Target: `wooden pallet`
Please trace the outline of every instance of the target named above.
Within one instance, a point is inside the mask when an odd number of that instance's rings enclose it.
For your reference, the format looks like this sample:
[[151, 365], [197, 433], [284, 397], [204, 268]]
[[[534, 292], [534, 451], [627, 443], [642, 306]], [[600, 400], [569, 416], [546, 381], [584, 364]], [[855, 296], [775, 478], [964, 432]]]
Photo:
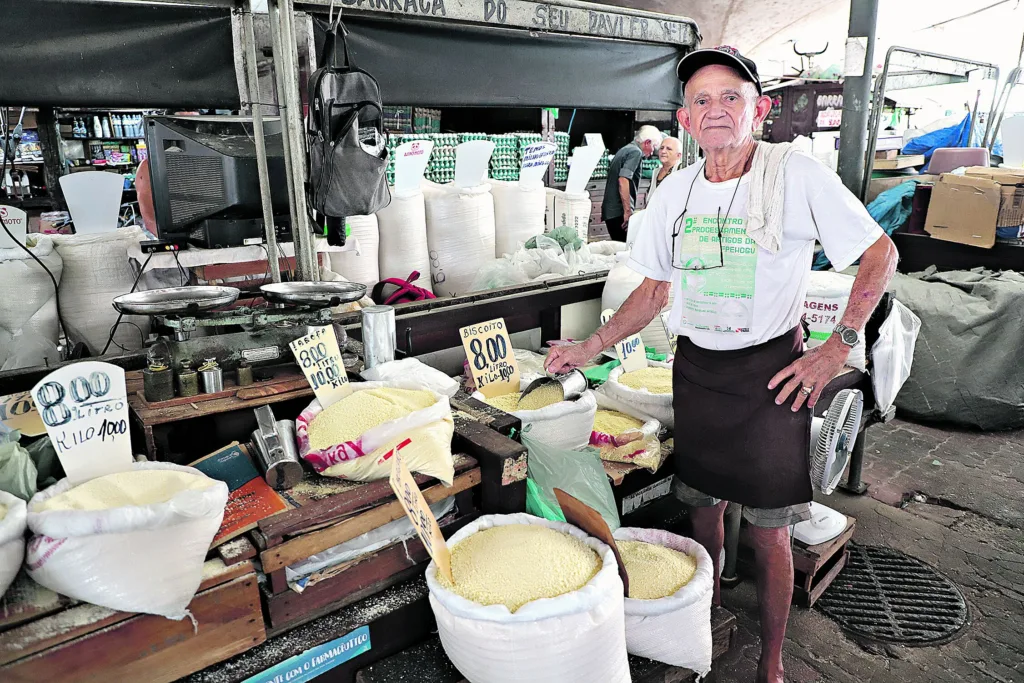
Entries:
[[262, 643], [266, 637], [255, 570], [251, 562], [241, 562], [229, 567], [217, 558], [204, 564], [204, 579], [188, 608], [199, 625], [196, 631], [188, 618], [176, 621], [153, 615], [120, 612], [84, 603], [76, 603], [36, 584], [22, 572], [4, 597], [6, 609], [0, 619], [0, 679], [8, 683], [34, 683], [59, 680], [63, 683], [125, 681], [170, 682]]

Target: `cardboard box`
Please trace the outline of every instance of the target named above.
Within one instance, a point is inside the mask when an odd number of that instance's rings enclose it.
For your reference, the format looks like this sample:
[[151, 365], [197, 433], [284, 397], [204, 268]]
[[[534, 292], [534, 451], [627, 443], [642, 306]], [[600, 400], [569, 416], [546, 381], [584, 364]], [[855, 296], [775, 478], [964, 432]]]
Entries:
[[926, 162], [924, 155], [898, 155], [891, 159], [877, 159], [874, 164], [874, 170], [900, 170], [913, 167], [923, 166]]
[[927, 174], [921, 174], [908, 176], [904, 175], [882, 178], [872, 178], [869, 184], [867, 193], [865, 199], [865, 205], [870, 204], [882, 192], [897, 186], [909, 180], [916, 180], [922, 183], [933, 183], [939, 180], [939, 175]]
[[934, 186], [925, 223], [925, 231], [935, 238], [985, 248], [994, 247], [996, 234], [996, 221], [999, 213], [1001, 190], [1000, 184], [988, 178], [942, 174], [938, 183]]
[[890, 150], [879, 150], [875, 152], [875, 160], [887, 160], [896, 159], [899, 154], [899, 150], [892, 149]]
[[996, 224], [997, 228], [1024, 226], [1024, 169], [980, 167], [969, 167], [966, 171], [967, 176], [987, 179], [999, 183], [1001, 197], [999, 211]]

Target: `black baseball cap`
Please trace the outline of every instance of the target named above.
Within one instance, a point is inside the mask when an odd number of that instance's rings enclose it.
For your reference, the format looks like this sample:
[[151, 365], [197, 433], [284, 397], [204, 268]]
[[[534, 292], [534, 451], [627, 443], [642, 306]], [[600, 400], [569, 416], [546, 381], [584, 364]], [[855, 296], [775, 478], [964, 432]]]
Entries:
[[736, 70], [741, 76], [755, 84], [759, 95], [763, 93], [756, 64], [754, 61], [741, 55], [734, 47], [724, 45], [711, 48], [698, 49], [686, 55], [680, 62], [677, 68], [677, 75], [683, 85], [700, 69], [706, 66], [717, 64], [727, 66]]

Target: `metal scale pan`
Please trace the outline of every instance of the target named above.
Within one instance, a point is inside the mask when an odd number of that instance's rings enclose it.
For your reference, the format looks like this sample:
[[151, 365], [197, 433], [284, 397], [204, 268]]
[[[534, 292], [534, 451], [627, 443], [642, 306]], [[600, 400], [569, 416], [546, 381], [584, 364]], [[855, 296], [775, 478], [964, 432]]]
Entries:
[[349, 282], [291, 282], [263, 285], [260, 289], [266, 299], [270, 302], [298, 306], [326, 307], [357, 301], [365, 295], [366, 288], [364, 284]]
[[238, 288], [218, 286], [185, 286], [179, 287], [158, 289], [121, 295], [113, 299], [113, 307], [122, 313], [133, 315], [169, 315], [192, 314], [208, 311], [232, 304], [237, 300], [240, 292]]

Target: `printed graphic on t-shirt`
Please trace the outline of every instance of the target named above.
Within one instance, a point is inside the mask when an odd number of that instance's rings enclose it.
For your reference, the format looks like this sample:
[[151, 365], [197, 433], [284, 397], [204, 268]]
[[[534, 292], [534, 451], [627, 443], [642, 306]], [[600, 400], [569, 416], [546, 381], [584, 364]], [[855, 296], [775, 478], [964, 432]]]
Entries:
[[686, 217], [679, 238], [677, 267], [681, 269], [682, 325], [695, 329], [719, 332], [750, 332], [753, 319], [753, 303], [758, 246], [747, 236], [744, 219], [740, 217], [726, 218], [721, 225], [721, 245], [719, 241], [719, 217], [715, 215], [696, 214]]

